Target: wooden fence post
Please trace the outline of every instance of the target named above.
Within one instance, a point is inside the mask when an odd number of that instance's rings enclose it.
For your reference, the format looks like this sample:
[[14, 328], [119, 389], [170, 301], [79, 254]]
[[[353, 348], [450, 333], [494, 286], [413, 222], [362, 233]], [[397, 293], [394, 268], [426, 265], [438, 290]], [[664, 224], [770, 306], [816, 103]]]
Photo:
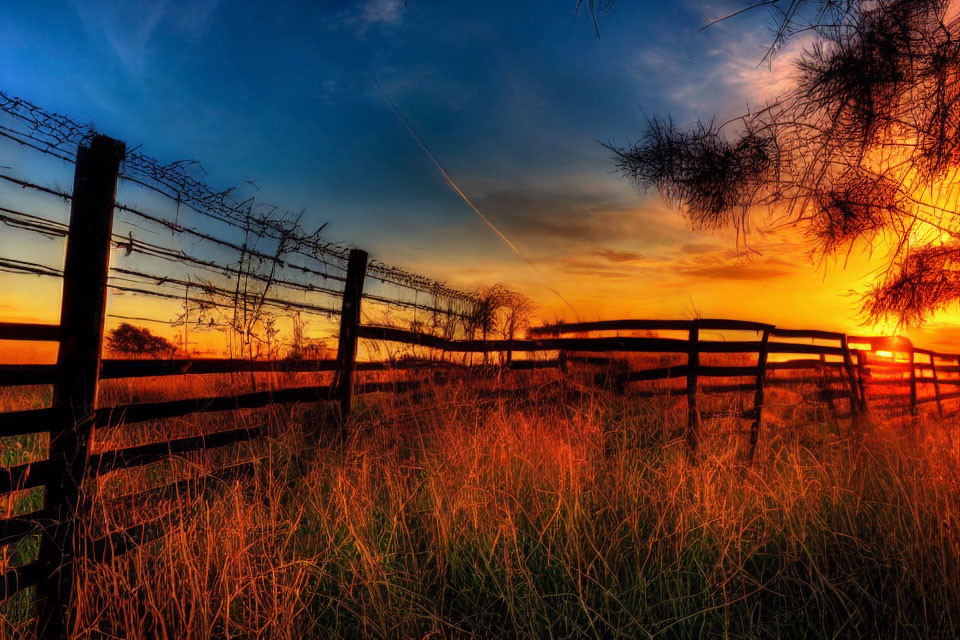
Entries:
[[44, 638], [66, 638], [71, 632], [78, 546], [77, 525], [84, 512], [83, 482], [92, 431], [94, 427], [106, 303], [113, 216], [120, 163], [126, 152], [122, 142], [97, 134], [88, 145], [79, 147], [77, 154], [64, 268], [60, 323], [61, 337], [57, 361], [58, 380], [54, 387], [52, 405], [61, 413], [58, 423], [52, 426], [49, 449], [50, 477], [46, 490], [46, 506], [50, 510], [52, 525], [42, 536], [39, 560], [46, 580], [39, 586], [38, 635]]
[[909, 351], [910, 383], [910, 412], [912, 416], [916, 416], [918, 412], [918, 402], [917, 383], [915, 357], [915, 353], [912, 344]]
[[938, 413], [938, 416], [942, 419], [944, 416], [941, 392], [935, 360], [933, 352], [930, 352], [929, 357], [933, 379], [933, 382], [935, 394]]
[[351, 414], [352, 397], [358, 328], [360, 321], [360, 310], [368, 258], [368, 253], [359, 249], [350, 249], [347, 271], [343, 293], [337, 357], [337, 365], [334, 383], [334, 393], [340, 407], [341, 417], [344, 421]]
[[698, 380], [700, 353], [699, 348], [699, 321], [693, 320], [689, 332], [688, 356], [687, 369], [687, 421], [686, 440], [689, 451], [696, 453], [698, 447], [701, 423], [698, 405]]
[[[865, 408], [865, 401], [861, 384], [856, 379], [854, 372], [851, 353], [847, 336], [843, 335], [841, 339], [841, 346], [843, 353], [843, 363], [849, 388], [849, 403], [852, 423], [855, 421], [856, 417], [863, 413]], [[861, 359], [858, 354], [858, 366]]]
[[819, 355], [820, 365], [820, 373], [818, 387], [822, 400], [826, 400], [830, 410], [832, 418], [836, 421], [838, 420], [838, 413], [835, 399], [833, 393], [833, 382], [826, 359], [826, 354], [822, 353]]
[[762, 424], [762, 412], [765, 399], [765, 380], [767, 367], [768, 353], [768, 347], [770, 330], [766, 328], [763, 332], [759, 349], [756, 379], [756, 385], [754, 403], [754, 420], [752, 424], [750, 434], [748, 459], [751, 463], [754, 459], [760, 431]]
[[515, 319], [512, 314], [509, 323], [509, 341], [506, 353], [506, 369], [511, 369], [513, 358], [513, 343], [515, 336]]
[[857, 381], [861, 403], [861, 413], [866, 414], [868, 407], [868, 402], [866, 392], [866, 381], [867, 375], [866, 360], [862, 351], [858, 350], [857, 353]]

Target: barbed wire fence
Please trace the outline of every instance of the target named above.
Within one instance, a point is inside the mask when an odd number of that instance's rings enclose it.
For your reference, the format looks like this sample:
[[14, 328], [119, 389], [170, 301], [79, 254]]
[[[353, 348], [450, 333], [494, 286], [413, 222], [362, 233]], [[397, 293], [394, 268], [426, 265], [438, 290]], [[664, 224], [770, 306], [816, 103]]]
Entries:
[[[166, 319], [135, 311], [117, 310], [111, 317], [166, 325], [177, 330], [184, 355], [191, 354], [190, 332], [223, 332], [230, 355], [246, 358], [275, 357], [280, 354], [279, 321], [290, 325], [291, 342], [284, 345], [289, 355], [304, 350], [307, 318], [330, 329], [339, 313], [350, 247], [325, 238], [326, 223], [308, 230], [304, 211], [292, 211], [263, 201], [254, 184], [247, 183], [248, 196], [242, 188], [216, 189], [206, 183], [207, 173], [195, 159], [164, 163], [144, 153], [139, 147], [128, 150], [121, 167], [113, 240], [116, 249], [108, 283], [117, 300], [127, 296], [165, 301], [178, 306]], [[376, 260], [367, 266], [363, 316], [367, 322], [399, 326], [448, 338], [473, 336], [483, 322], [480, 296], [450, 287], [444, 283]], [[95, 127], [0, 91], [0, 136], [34, 152], [70, 164], [76, 161], [77, 148], [94, 137]], [[0, 221], [6, 228], [61, 240], [67, 235], [67, 225], [26, 206], [0, 201]], [[32, 180], [5, 166], [0, 169], [0, 184], [69, 204], [70, 192]], [[50, 278], [62, 278], [60, 269], [27, 259], [0, 256], [0, 271]], [[334, 330], [313, 340], [324, 340], [336, 334]]]

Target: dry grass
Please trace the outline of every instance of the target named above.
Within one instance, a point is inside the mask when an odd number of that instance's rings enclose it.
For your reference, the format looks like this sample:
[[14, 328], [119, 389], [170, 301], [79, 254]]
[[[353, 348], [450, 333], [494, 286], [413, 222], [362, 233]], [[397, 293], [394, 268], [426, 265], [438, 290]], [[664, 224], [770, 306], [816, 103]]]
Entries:
[[[457, 380], [416, 394], [364, 398], [345, 447], [327, 440], [332, 417], [321, 408], [303, 405], [210, 420], [268, 421], [273, 434], [258, 453], [270, 453], [252, 478], [211, 487], [185, 486], [175, 501], [119, 509], [106, 499], [122, 482], [103, 483], [89, 527], [100, 533], [163, 512], [166, 534], [161, 540], [82, 571], [76, 637], [177, 638], [674, 637], [955, 637], [960, 631], [960, 459], [953, 423], [924, 422], [913, 426], [869, 425], [857, 439], [817, 413], [812, 427], [765, 432], [758, 460], [751, 468], [742, 463], [744, 436], [718, 434], [730, 425], [711, 423], [700, 464], [692, 465], [681, 445], [682, 400], [636, 401], [601, 393], [570, 394], [552, 373], [526, 376], [539, 389], [516, 400], [497, 398], [498, 390], [517, 381]], [[170, 478], [170, 467], [144, 470], [134, 481], [140, 486]], [[0, 636], [15, 637], [21, 627], [10, 605]], [[796, 411], [799, 405], [777, 389], [771, 397]], [[146, 380], [129, 395], [150, 395]], [[203, 464], [196, 458], [178, 465], [180, 469]], [[111, 398], [124, 401], [119, 387]]]

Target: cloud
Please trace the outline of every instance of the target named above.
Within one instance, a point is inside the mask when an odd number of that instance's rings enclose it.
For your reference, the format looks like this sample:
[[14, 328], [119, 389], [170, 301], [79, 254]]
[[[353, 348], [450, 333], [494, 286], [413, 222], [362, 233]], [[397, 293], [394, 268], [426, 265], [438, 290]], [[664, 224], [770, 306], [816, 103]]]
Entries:
[[547, 248], [560, 244], [576, 251], [593, 250], [597, 245], [608, 246], [615, 243], [634, 249], [646, 250], [650, 247], [674, 245], [690, 233], [680, 215], [669, 210], [656, 199], [638, 201], [631, 195], [630, 200], [618, 201], [614, 194], [588, 193], [572, 189], [568, 191], [558, 190], [500, 190], [477, 195], [474, 200], [509, 236], [530, 246], [534, 244]]
[[637, 253], [612, 249], [595, 249], [591, 255], [603, 258], [614, 263], [633, 263], [644, 261], [644, 256]]
[[682, 270], [682, 274], [690, 277], [699, 278], [725, 280], [752, 281], [773, 280], [785, 277], [791, 272], [781, 268], [770, 268], [760, 265], [749, 265], [729, 264], [694, 268]]
[[534, 259], [533, 262], [547, 266], [567, 276], [574, 276], [590, 278], [615, 279], [636, 278], [639, 270], [635, 265], [625, 264], [616, 264], [603, 255], [598, 256], [594, 253], [583, 256], [574, 256], [554, 255]]
[[371, 27], [378, 25], [397, 25], [401, 23], [406, 2], [402, 0], [366, 0], [360, 9], [359, 14], [349, 21], [354, 25], [361, 34]]
[[677, 272], [683, 276], [700, 279], [730, 280], [737, 281], [753, 281], [776, 280], [790, 275], [795, 272], [797, 265], [776, 256], [759, 256], [745, 260], [734, 252], [723, 251], [715, 254], [704, 254], [692, 260], [678, 262]]
[[74, 9], [92, 38], [107, 41], [121, 64], [129, 72], [136, 74], [142, 73], [150, 60], [151, 41], [157, 31], [165, 27], [174, 33], [187, 36], [195, 40], [201, 39], [212, 25], [212, 16], [222, 0], [102, 0], [98, 1], [74, 0], [73, 5]]
[[681, 245], [678, 249], [681, 253], [692, 254], [696, 254], [711, 253], [723, 250], [725, 248], [714, 243], [700, 242], [692, 242]]
[[[718, 113], [721, 120], [765, 106], [795, 87], [798, 72], [793, 61], [814, 42], [815, 34], [811, 32], [794, 35], [769, 59], [765, 59], [773, 35], [759, 20], [763, 11], [719, 22], [697, 35], [692, 52], [668, 45], [646, 43], [628, 58], [629, 70], [643, 87], [655, 83], [659, 92], [674, 105], [669, 108], [680, 121], [708, 118]], [[730, 12], [729, 3], [702, 3], [694, 9], [700, 13], [700, 24], [705, 25]]]

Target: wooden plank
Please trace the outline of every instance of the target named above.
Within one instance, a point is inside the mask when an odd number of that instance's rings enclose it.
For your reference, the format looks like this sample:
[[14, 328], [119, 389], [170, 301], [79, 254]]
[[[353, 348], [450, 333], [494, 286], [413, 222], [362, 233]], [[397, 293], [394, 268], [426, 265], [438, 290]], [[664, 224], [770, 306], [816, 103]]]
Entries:
[[45, 576], [44, 570], [36, 561], [27, 565], [10, 569], [4, 572], [3, 577], [3, 599], [5, 600], [19, 591], [29, 587], [38, 585]]
[[48, 482], [50, 475], [50, 460], [40, 460], [11, 467], [0, 467], [0, 493], [4, 493], [43, 486]]
[[173, 457], [202, 450], [209, 450], [255, 439], [263, 435], [264, 431], [263, 427], [245, 427], [175, 439], [116, 450], [106, 451], [90, 456], [89, 467], [90, 475], [95, 477], [114, 470], [146, 465]]
[[823, 362], [818, 359], [795, 359], [787, 361], [771, 362], [767, 361], [767, 371], [781, 371], [798, 370], [821, 369], [824, 367], [831, 368], [840, 368], [844, 366], [842, 362]]
[[[758, 373], [758, 366], [732, 366], [726, 365], [722, 366], [704, 365], [699, 365], [697, 372], [700, 377], [755, 377]], [[760, 350], [763, 351], [762, 345]]]
[[931, 353], [935, 359], [936, 358], [953, 362], [956, 362], [960, 354], [946, 353], [938, 352], [935, 351]]
[[[186, 478], [142, 492], [119, 497], [110, 501], [111, 508], [120, 508], [126, 513], [138, 513], [146, 503], [171, 499], [175, 500], [188, 491], [206, 491], [211, 483], [219, 484], [252, 476], [257, 464], [265, 460], [263, 457], [253, 460], [227, 466], [206, 474]], [[160, 539], [168, 531], [167, 520], [172, 513], [181, 513], [175, 504], [173, 510], [152, 519], [132, 525], [94, 540], [84, 548], [87, 557], [95, 561], [106, 562], [143, 544]]]
[[191, 374], [201, 375], [246, 372], [308, 372], [331, 371], [336, 368], [336, 361], [332, 359], [320, 360], [259, 360], [225, 359], [181, 359], [159, 360], [131, 360], [116, 359], [102, 361], [101, 379], [152, 377]]
[[105, 503], [108, 509], [120, 511], [124, 513], [137, 513], [142, 510], [145, 505], [154, 503], [160, 500], [175, 499], [194, 488], [206, 489], [206, 484], [212, 482], [222, 483], [249, 477], [253, 475], [258, 465], [269, 463], [269, 456], [262, 456], [220, 467], [208, 473], [192, 474], [184, 478], [142, 491], [136, 491], [106, 499]]
[[561, 323], [532, 328], [529, 332], [531, 336], [539, 336], [556, 335], [564, 333], [580, 333], [596, 331], [633, 331], [648, 330], [689, 331], [692, 321], [684, 320], [655, 320], [630, 319], [626, 320], [615, 320], [572, 323]]
[[554, 368], [559, 368], [561, 365], [561, 360], [559, 359], [541, 360], [513, 360], [509, 362], [509, 368], [512, 370], [534, 370]]
[[57, 365], [17, 364], [0, 364], [0, 387], [31, 385], [50, 384], [56, 382]]
[[912, 384], [911, 380], [907, 378], [899, 379], [887, 379], [867, 378], [866, 383], [868, 387], [890, 387], [888, 386], [899, 387], [901, 386], [906, 387]]
[[[769, 386], [787, 387], [814, 384], [818, 385], [824, 383], [825, 379], [824, 376], [808, 376], [786, 377], [773, 377], [768, 375], [766, 383]], [[827, 379], [827, 384], [834, 384], [842, 382], [836, 379], [832, 380]]]
[[326, 401], [330, 399], [331, 386], [311, 386], [269, 391], [255, 392], [231, 396], [218, 396], [181, 400], [128, 404], [98, 409], [98, 422], [104, 426], [115, 426], [121, 423], [129, 424], [153, 420], [172, 418], [191, 414], [261, 408], [271, 404], [305, 403]]
[[824, 340], [831, 340], [840, 341], [845, 338], [845, 334], [836, 332], [818, 330], [796, 329], [786, 329], [777, 327], [773, 327], [770, 331], [770, 335], [778, 337], [805, 338]]
[[[702, 395], [742, 392], [750, 392], [755, 390], [755, 383], [743, 383], [741, 384], [703, 385], [698, 385], [698, 393]], [[687, 395], [686, 386], [681, 387], [660, 389], [634, 389], [629, 392], [629, 396], [641, 398], [651, 398], [664, 397], [683, 396]]]
[[[686, 353], [688, 349], [687, 341], [667, 338], [606, 337], [596, 338], [560, 338], [532, 340], [451, 340], [390, 327], [379, 327], [363, 325], [358, 328], [359, 338], [399, 342], [455, 352], [528, 351], [556, 351], [607, 352], [612, 351], [654, 353]], [[768, 353], [831, 355], [843, 356], [842, 348], [817, 345], [769, 342]], [[760, 341], [699, 341], [701, 353], [756, 353], [759, 349]]]
[[27, 536], [38, 533], [42, 527], [49, 526], [51, 521], [49, 511], [45, 510], [40, 510], [31, 513], [0, 519], [0, 545], [5, 545], [12, 544]]
[[876, 368], [894, 371], [909, 372], [911, 367], [909, 362], [894, 362], [865, 358], [865, 365], [872, 369]]
[[911, 406], [906, 403], [880, 403], [871, 408], [876, 412], [899, 414], [903, 416], [907, 415], [911, 415]]
[[774, 325], [752, 321], [735, 320], [714, 318], [700, 318], [695, 321], [699, 326], [700, 331], [707, 330], [724, 330], [739, 331], [766, 332], [774, 329]]
[[56, 342], [60, 340], [61, 333], [59, 325], [24, 323], [0, 322], [0, 340], [29, 341], [39, 341]]
[[685, 364], [668, 367], [663, 367], [639, 370], [627, 373], [626, 378], [626, 382], [652, 381], [656, 380], [676, 378], [686, 378], [690, 368]]
[[[179, 417], [195, 413], [204, 413], [263, 408], [270, 405], [283, 404], [326, 402], [331, 400], [331, 386], [309, 386], [258, 392], [229, 396], [218, 396], [179, 400], [129, 404], [101, 408], [97, 410], [98, 422], [103, 426], [112, 426]], [[365, 383], [357, 386], [356, 394], [384, 392], [403, 392], [417, 388], [423, 383], [419, 381], [394, 381], [386, 382]]]
[[643, 398], [656, 398], [680, 396], [687, 396], [686, 387], [662, 389], [648, 389], [632, 390], [628, 393], [630, 397]]
[[[204, 375], [249, 372], [282, 373], [307, 373], [333, 371], [337, 368], [334, 359], [318, 360], [266, 360], [206, 359], [136, 360], [105, 359], [101, 367], [101, 379], [112, 379], [190, 375]], [[42, 365], [28, 364], [0, 365], [0, 387], [42, 384], [53, 384], [56, 380], [57, 365]], [[455, 363], [445, 363], [420, 360], [399, 360], [380, 362], [357, 362], [354, 369], [358, 371], [378, 371], [416, 369], [427, 367], [455, 367]]]
[[901, 400], [905, 407], [911, 405], [911, 395], [908, 393], [892, 393], [890, 394], [885, 394], [869, 395], [868, 397], [870, 401], [878, 402], [896, 400]]
[[705, 385], [700, 385], [699, 390], [701, 394], [713, 394], [737, 392], [747, 392], [755, 390], [755, 383], [743, 383], [739, 384]]
[[16, 436], [40, 432], [49, 431], [56, 426], [57, 421], [61, 419], [61, 414], [58, 410], [51, 408], [27, 410], [0, 413], [0, 437]]
[[359, 395], [375, 393], [403, 393], [408, 391], [417, 390], [423, 386], [423, 382], [419, 380], [407, 380], [405, 381], [369, 382], [355, 385], [354, 391], [355, 395]]
[[687, 341], [678, 339], [652, 338], [559, 338], [532, 340], [450, 340], [426, 334], [412, 332], [397, 328], [362, 325], [358, 329], [359, 338], [398, 342], [459, 353], [477, 353], [503, 351], [507, 350], [532, 352], [541, 351], [556, 351], [607, 352], [612, 351], [658, 353], [687, 353]]
[[145, 522], [140, 523], [112, 533], [95, 540], [84, 547], [83, 552], [87, 558], [102, 563], [108, 563], [116, 557], [147, 543], [155, 541], [163, 537], [169, 531], [168, 522], [171, 513], [180, 513], [177, 511], [172, 511]]
[[[612, 362], [611, 358], [598, 356], [567, 355], [568, 362], [572, 362], [591, 365], [594, 366], [609, 366]], [[560, 353], [567, 353], [565, 350]]]

